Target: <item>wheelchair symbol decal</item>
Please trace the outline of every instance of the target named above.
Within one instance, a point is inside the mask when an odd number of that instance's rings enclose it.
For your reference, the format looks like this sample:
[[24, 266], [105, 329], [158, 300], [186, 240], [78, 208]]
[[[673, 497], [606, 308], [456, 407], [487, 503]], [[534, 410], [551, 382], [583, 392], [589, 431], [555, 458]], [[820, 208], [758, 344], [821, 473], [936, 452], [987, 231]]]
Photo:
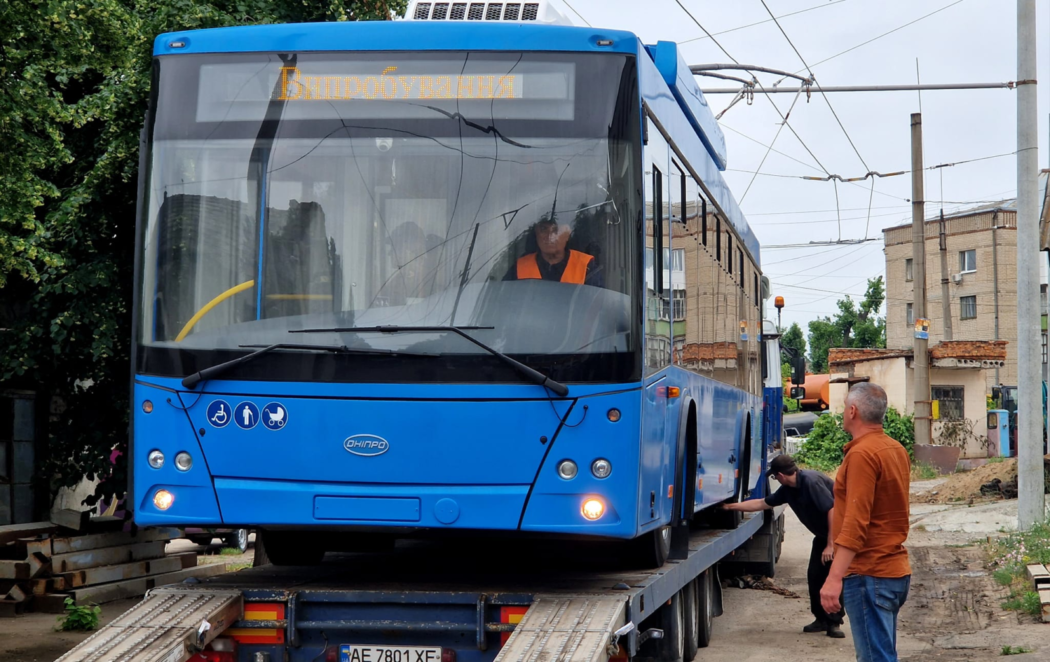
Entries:
[[231, 421], [232, 411], [228, 403], [222, 400], [214, 400], [208, 407], [206, 415], [210, 424], [216, 428], [223, 428]]
[[261, 414], [263, 419], [264, 426], [270, 430], [281, 430], [287, 423], [289, 418], [287, 410], [282, 404], [275, 402], [271, 402], [264, 407]]

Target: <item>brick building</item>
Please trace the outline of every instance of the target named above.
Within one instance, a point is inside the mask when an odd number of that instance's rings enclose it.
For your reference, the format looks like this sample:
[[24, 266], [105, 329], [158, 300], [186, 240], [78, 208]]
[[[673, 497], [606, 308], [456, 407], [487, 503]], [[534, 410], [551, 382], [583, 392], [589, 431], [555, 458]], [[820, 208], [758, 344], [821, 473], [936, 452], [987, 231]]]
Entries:
[[[1002, 368], [986, 371], [987, 386], [1017, 383], [1017, 308], [1016, 201], [1009, 200], [944, 216], [943, 228], [947, 257], [947, 274], [942, 274], [940, 253], [942, 225], [939, 216], [925, 222], [926, 296], [926, 317], [931, 320], [930, 346], [944, 339], [944, 321], [942, 299], [942, 278], [947, 278], [954, 340], [976, 341], [987, 340], [1003, 340], [1007, 342], [1006, 357]], [[905, 349], [913, 347], [914, 316], [912, 303], [914, 294], [912, 237], [912, 225], [908, 224], [884, 229], [887, 284], [887, 348]], [[1047, 368], [1047, 331], [1045, 311], [1046, 280], [1043, 276], [1042, 302], [1031, 302], [1042, 310], [1042, 355], [1044, 380]]]

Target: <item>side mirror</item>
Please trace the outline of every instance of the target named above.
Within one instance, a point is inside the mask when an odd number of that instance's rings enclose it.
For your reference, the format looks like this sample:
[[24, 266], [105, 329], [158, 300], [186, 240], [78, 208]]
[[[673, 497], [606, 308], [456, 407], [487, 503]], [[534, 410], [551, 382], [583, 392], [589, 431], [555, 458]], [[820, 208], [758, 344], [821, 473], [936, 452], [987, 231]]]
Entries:
[[791, 398], [796, 400], [800, 400], [805, 398], [806, 391], [804, 387], [796, 386], [791, 388], [790, 393]]
[[991, 395], [994, 402], [999, 402], [1002, 396], [1002, 392], [1000, 387], [993, 387], [991, 390]]
[[792, 383], [797, 386], [803, 386], [805, 382], [806, 364], [804, 356], [797, 356], [792, 358], [792, 366], [793, 372]]

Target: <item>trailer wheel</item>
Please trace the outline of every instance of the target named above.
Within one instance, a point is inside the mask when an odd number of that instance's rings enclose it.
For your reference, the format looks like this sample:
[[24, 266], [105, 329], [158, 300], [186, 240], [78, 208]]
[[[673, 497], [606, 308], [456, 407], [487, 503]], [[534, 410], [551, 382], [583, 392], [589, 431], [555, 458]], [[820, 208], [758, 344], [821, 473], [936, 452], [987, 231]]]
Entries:
[[713, 568], [708, 568], [696, 579], [697, 608], [696, 612], [697, 618], [697, 641], [699, 649], [709, 647], [712, 637], [714, 612], [715, 610], [714, 601]]
[[696, 656], [698, 651], [698, 607], [697, 580], [689, 582], [682, 590], [684, 632], [683, 637], [684, 641], [683, 656], [684, 662], [692, 662]]
[[683, 595], [681, 591], [673, 596], [669, 603], [662, 606], [660, 612], [660, 618], [661, 628], [664, 633], [663, 639], [659, 640], [659, 659], [665, 662], [677, 662], [683, 659], [684, 649], [684, 616]]
[[233, 532], [224, 536], [223, 539], [223, 544], [227, 547], [236, 549], [242, 554], [246, 552], [248, 548], [248, 538], [249, 534], [247, 529], [238, 529]]

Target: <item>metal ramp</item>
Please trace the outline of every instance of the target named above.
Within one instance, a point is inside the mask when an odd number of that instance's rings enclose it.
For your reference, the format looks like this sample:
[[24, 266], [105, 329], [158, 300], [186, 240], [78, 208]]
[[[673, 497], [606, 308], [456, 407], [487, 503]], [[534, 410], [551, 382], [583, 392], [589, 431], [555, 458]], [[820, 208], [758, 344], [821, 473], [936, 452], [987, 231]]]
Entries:
[[184, 662], [243, 616], [243, 599], [240, 591], [165, 587], [156, 589], [147, 594], [143, 601], [61, 657], [55, 662]]
[[533, 603], [496, 657], [495, 662], [604, 662], [616, 652], [616, 633], [624, 624], [626, 609], [626, 597], [536, 595]]

